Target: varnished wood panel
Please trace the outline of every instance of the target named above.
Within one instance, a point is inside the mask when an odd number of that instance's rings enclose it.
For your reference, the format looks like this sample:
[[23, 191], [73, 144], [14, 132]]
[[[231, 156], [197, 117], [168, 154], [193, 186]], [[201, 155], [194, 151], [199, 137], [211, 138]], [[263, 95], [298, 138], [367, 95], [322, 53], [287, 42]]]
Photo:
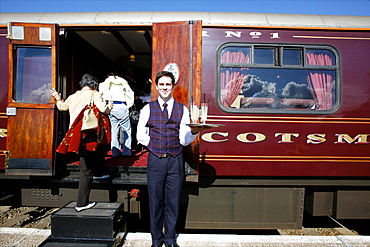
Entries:
[[[58, 27], [56, 24], [28, 23], [11, 23], [12, 26], [24, 26], [24, 40], [9, 39], [8, 48], [9, 53], [8, 57], [9, 61], [9, 74], [8, 107], [12, 107], [16, 108], [16, 116], [8, 116], [8, 128], [7, 147], [10, 159], [20, 159], [27, 163], [27, 159], [34, 160], [50, 160], [50, 169], [53, 169], [53, 158], [56, 145], [54, 141], [55, 135], [55, 111], [54, 100], [46, 104], [17, 103], [13, 101], [14, 83], [13, 66], [14, 50], [15, 45], [50, 46], [52, 53], [52, 72], [50, 80], [51, 87], [55, 87], [57, 80], [57, 59], [58, 35], [57, 37]], [[51, 28], [51, 41], [40, 41], [39, 27], [46, 27]]]
[[[24, 26], [24, 39], [22, 40], [9, 39], [8, 51], [9, 69], [8, 100], [8, 102], [13, 102], [12, 96], [14, 91], [13, 86], [14, 72], [13, 67], [14, 62], [13, 60], [14, 56], [13, 51], [14, 53], [14, 45], [41, 45], [50, 46], [52, 50], [52, 71], [51, 86], [55, 88], [57, 79], [57, 50], [58, 42], [57, 38], [58, 26], [55, 24], [28, 23], [23, 23], [17, 22], [15, 23], [11, 23], [12, 26]], [[51, 41], [39, 41], [39, 27], [46, 27], [51, 28]], [[20, 103], [19, 107], [22, 107], [22, 104]]]
[[[15, 23], [11, 23], [12, 26], [23, 26], [24, 28], [24, 39], [22, 40], [17, 40], [15, 39], [11, 40], [12, 45], [13, 44], [23, 44], [44, 45], [56, 45], [57, 27], [55, 24], [30, 23], [22, 23], [19, 22]], [[39, 38], [39, 29], [40, 27], [44, 27], [51, 28], [51, 41], [40, 41]]]
[[[184, 22], [161, 23], [155, 23], [153, 26], [153, 40], [152, 71], [152, 100], [158, 97], [154, 82], [156, 73], [163, 70], [166, 65], [170, 63], [176, 63], [179, 67], [180, 74], [179, 79], [174, 89], [173, 93], [174, 99], [189, 107], [191, 102], [196, 102], [200, 107], [201, 99], [201, 80], [202, 58], [202, 21], [182, 21]], [[194, 169], [196, 174], [199, 169], [199, 136], [185, 151], [185, 159], [190, 166]]]
[[17, 116], [9, 116], [8, 123], [10, 127], [8, 130], [8, 141], [7, 146], [10, 151], [10, 158], [13, 159], [21, 158], [26, 159], [52, 159], [52, 153], [53, 145], [52, 145], [54, 129], [54, 122], [52, 121], [54, 117], [54, 109], [29, 109], [17, 108]]
[[[196, 21], [190, 24], [184, 20], [183, 22], [159, 23], [155, 23], [153, 26], [153, 45], [152, 64], [152, 80], [154, 82], [156, 73], [163, 70], [166, 65], [170, 63], [175, 63], [179, 66], [180, 76], [173, 93], [175, 99], [189, 107], [190, 100], [200, 103], [201, 61], [201, 54], [202, 50], [201, 43], [201, 21]], [[156, 99], [158, 95], [155, 89], [155, 83], [152, 84], [152, 98]]]

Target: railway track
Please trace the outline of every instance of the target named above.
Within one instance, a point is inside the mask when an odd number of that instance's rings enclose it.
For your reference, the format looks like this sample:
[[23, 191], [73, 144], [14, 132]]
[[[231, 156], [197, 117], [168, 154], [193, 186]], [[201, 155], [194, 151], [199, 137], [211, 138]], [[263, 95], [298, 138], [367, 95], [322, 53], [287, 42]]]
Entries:
[[51, 229], [51, 216], [54, 212], [58, 210], [58, 208], [29, 207], [18, 207], [4, 206], [0, 206], [0, 225], [3, 227], [27, 228], [47, 229]]
[[[0, 200], [0, 227], [23, 228], [51, 229], [51, 215], [60, 208], [32, 207], [27, 207], [19, 206], [20, 202], [18, 197], [10, 194], [6, 195], [2, 194]], [[270, 235], [299, 235], [326, 236], [349, 235], [370, 235], [370, 230], [367, 229], [370, 221], [369, 220], [363, 221], [352, 221], [346, 226], [347, 222], [343, 224], [329, 216], [330, 217], [324, 217], [318, 218], [304, 222], [302, 229], [278, 229], [275, 231], [264, 231]], [[254, 235], [252, 234], [260, 234], [264, 235], [263, 231], [255, 231], [244, 231], [240, 234]], [[135, 231], [140, 229], [129, 229]], [[194, 230], [184, 230], [191, 232]], [[199, 229], [195, 231], [199, 234]], [[212, 230], [208, 230], [207, 232], [212, 232]]]
[[[0, 223], [1, 227], [24, 228], [51, 229], [51, 215], [60, 208], [29, 207], [22, 207], [4, 206], [0, 206]], [[302, 229], [278, 229], [276, 232], [277, 235], [303, 235], [326, 236], [349, 235], [360, 235], [357, 231], [349, 229], [343, 225], [338, 222], [334, 222], [336, 226], [330, 227], [302, 227]], [[334, 219], [331, 220], [335, 221]]]

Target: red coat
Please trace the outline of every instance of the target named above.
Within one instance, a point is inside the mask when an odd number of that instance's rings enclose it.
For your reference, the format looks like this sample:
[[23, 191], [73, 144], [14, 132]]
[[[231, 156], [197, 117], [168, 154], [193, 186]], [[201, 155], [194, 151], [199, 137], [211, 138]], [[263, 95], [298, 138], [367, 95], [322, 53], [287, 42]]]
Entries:
[[67, 132], [61, 143], [58, 147], [56, 151], [63, 154], [70, 153], [82, 154], [86, 151], [95, 151], [99, 143], [105, 145], [110, 144], [111, 140], [111, 130], [109, 118], [105, 114], [101, 113], [97, 107], [93, 104], [93, 109], [95, 115], [99, 121], [98, 128], [94, 131], [81, 131], [83, 115], [84, 112], [87, 108], [87, 106], [81, 111]]

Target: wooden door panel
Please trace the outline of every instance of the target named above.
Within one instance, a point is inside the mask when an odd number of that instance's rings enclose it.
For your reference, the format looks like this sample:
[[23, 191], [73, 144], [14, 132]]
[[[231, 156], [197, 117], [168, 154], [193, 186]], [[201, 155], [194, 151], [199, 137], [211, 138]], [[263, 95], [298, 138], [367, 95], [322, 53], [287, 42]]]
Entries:
[[[52, 151], [52, 145], [49, 144], [52, 141], [54, 125], [50, 119], [53, 119], [54, 113], [53, 109], [27, 109], [19, 108], [17, 111], [17, 116], [9, 116], [9, 123], [12, 127], [8, 133], [11, 138], [9, 149], [11, 150], [11, 158], [21, 158], [30, 159], [34, 158], [39, 159], [50, 159]], [[14, 151], [12, 150], [19, 150], [20, 151]], [[26, 128], [23, 126], [29, 126]]]
[[[8, 106], [10, 114], [8, 114], [8, 127], [7, 146], [9, 153], [9, 157], [8, 164], [6, 168], [6, 174], [39, 175], [54, 175], [55, 124], [55, 106], [49, 94], [49, 89], [56, 86], [57, 64], [57, 25], [53, 24], [29, 23], [10, 23], [10, 36], [8, 45], [9, 57], [9, 75]], [[45, 49], [51, 52], [41, 55], [38, 52]], [[25, 55], [26, 50], [33, 55]], [[46, 60], [46, 67], [42, 66]], [[37, 64], [30, 62], [35, 60]], [[44, 100], [39, 100], [40, 96]], [[45, 74], [41, 73], [45, 70]]]
[[[202, 25], [201, 21], [184, 22], [158, 23], [153, 23], [153, 31], [152, 78], [154, 83], [156, 73], [163, 70], [167, 64], [174, 63], [178, 65], [180, 73], [179, 79], [173, 91], [174, 98], [187, 106], [190, 106], [190, 99], [200, 104], [201, 67], [202, 66], [201, 59], [202, 50], [201, 41], [201, 31]], [[152, 93], [152, 99], [156, 99], [158, 95], [155, 89], [155, 85], [153, 82]]]
[[[196, 102], [199, 106], [201, 102], [201, 74], [202, 64], [201, 60], [202, 48], [202, 21], [181, 21], [183, 22], [157, 23], [153, 23], [153, 39], [152, 70], [152, 100], [158, 97], [154, 82], [156, 74], [161, 71], [169, 64], [174, 64], [178, 67], [179, 71], [178, 81], [174, 88], [173, 95], [174, 99], [184, 104], [189, 108], [191, 101]], [[197, 180], [197, 176], [199, 168], [199, 138], [185, 150], [185, 158], [187, 163], [191, 168], [195, 176], [187, 176], [187, 180]]]

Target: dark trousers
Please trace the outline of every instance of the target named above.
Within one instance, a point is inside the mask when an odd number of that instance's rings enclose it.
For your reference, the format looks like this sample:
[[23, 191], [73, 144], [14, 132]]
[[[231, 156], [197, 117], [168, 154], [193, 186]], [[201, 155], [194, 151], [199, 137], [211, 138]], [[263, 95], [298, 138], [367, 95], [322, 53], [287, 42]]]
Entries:
[[[159, 245], [162, 243], [172, 244], [176, 242], [176, 226], [179, 213], [182, 186], [184, 179], [184, 162], [182, 153], [175, 157], [170, 156], [163, 158], [159, 158], [150, 152], [148, 156], [147, 177], [149, 201], [150, 221], [150, 229], [152, 237], [152, 245]], [[163, 234], [162, 230], [164, 225], [165, 230]]]
[[101, 172], [104, 166], [104, 151], [102, 147], [98, 145], [97, 151], [86, 151], [86, 154], [80, 156], [80, 165], [79, 182], [77, 202], [76, 206], [79, 207], [86, 206], [89, 202], [89, 197], [92, 185], [93, 180], [93, 176]]

